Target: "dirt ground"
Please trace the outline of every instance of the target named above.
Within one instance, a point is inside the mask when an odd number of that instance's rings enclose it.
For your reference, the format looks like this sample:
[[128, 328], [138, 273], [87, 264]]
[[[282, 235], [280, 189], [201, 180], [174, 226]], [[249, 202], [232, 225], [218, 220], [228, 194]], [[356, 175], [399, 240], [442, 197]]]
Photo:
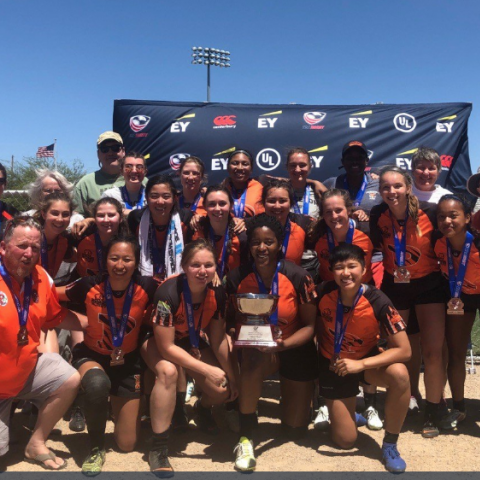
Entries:
[[[364, 427], [360, 428], [356, 447], [348, 452], [336, 449], [331, 442], [328, 434], [315, 431], [312, 424], [306, 438], [297, 442], [286, 442], [282, 439], [279, 420], [279, 388], [278, 381], [265, 381], [263, 395], [259, 404], [260, 425], [256, 444], [257, 471], [272, 472], [302, 472], [331, 471], [354, 472], [383, 472], [384, 468], [380, 461], [381, 453], [380, 449], [384, 431], [374, 432]], [[399, 450], [407, 463], [407, 471], [480, 471], [480, 367], [477, 366], [477, 374], [466, 376], [467, 419], [456, 430], [433, 439], [423, 439], [418, 432], [422, 424], [422, 413], [412, 418], [407, 418], [399, 443]], [[170, 443], [170, 460], [176, 472], [233, 471], [234, 449], [238, 435], [223, 427], [219, 436], [213, 437], [193, 429], [185, 434], [174, 434]], [[112, 435], [113, 425], [110, 421], [107, 426], [107, 440], [108, 452], [104, 471], [119, 472], [148, 472], [147, 456], [150, 429], [148, 424], [143, 427], [140, 442], [136, 451], [126, 454], [115, 449]], [[63, 433], [50, 436], [48, 444], [59, 456], [68, 459], [68, 467], [65, 471], [78, 472], [88, 451], [88, 439], [86, 433], [74, 433], [69, 430], [67, 422], [61, 421], [57, 426]], [[7, 472], [42, 471], [42, 468], [23, 462], [23, 452], [29, 433], [23, 425], [28, 418], [17, 411], [11, 429], [12, 440], [7, 460]], [[215, 416], [220, 426], [223, 422], [222, 409], [216, 409]], [[379, 408], [382, 416], [384, 393], [379, 391]], [[188, 406], [190, 414], [193, 403], [192, 399]]]

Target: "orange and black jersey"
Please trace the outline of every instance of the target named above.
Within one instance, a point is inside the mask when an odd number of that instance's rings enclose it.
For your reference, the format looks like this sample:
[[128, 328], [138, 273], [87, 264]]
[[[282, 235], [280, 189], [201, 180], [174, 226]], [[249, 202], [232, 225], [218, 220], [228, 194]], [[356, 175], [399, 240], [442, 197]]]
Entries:
[[184, 200], [183, 195], [181, 192], [178, 197], [178, 201], [180, 209], [180, 210], [184, 210], [192, 212], [192, 214], [195, 214], [203, 217], [207, 215], [207, 213], [204, 206], [204, 200], [203, 195], [200, 195], [196, 210], [194, 212], [192, 209], [193, 203], [188, 203]]
[[[385, 294], [373, 286], [364, 284], [364, 291], [351, 316], [351, 308], [345, 306], [343, 322], [348, 322], [340, 353], [341, 358], [359, 359], [363, 358], [377, 345], [381, 331], [388, 336], [406, 330], [406, 325], [389, 299]], [[331, 359], [334, 353], [335, 323], [339, 290], [336, 282], [324, 282], [317, 286], [319, 315], [317, 321], [318, 342], [320, 353], [326, 358]]]
[[65, 232], [56, 237], [54, 244], [47, 245], [48, 263], [48, 269], [43, 264], [40, 256], [39, 264], [45, 267], [52, 279], [55, 279], [62, 262], [70, 260], [74, 254], [75, 242], [74, 238], [69, 234]]
[[[432, 243], [436, 205], [425, 202], [420, 202], [418, 217], [418, 225], [415, 225], [412, 219], [408, 217], [406, 228], [406, 256], [405, 265], [410, 273], [412, 279], [422, 278], [433, 272], [439, 271], [438, 261], [433, 250]], [[386, 203], [382, 203], [373, 207], [370, 216], [370, 233], [374, 249], [383, 251], [383, 262], [386, 273], [392, 275], [397, 267], [395, 253], [395, 245], [392, 218], [399, 238], [404, 234], [405, 228], [404, 222], [398, 222], [391, 213]]]
[[[462, 293], [469, 295], [476, 295], [480, 294], [480, 238], [476, 237], [473, 242], [467, 263], [467, 267], [464, 280], [462, 287]], [[442, 235], [442, 237], [434, 240], [434, 251], [440, 263], [440, 267], [444, 276], [448, 281], [448, 265], [446, 239]], [[461, 260], [461, 251], [452, 250], [453, 263], [454, 265], [456, 275], [457, 274]]]
[[[154, 298], [154, 308], [151, 322], [155, 325], [175, 328], [175, 341], [177, 342], [189, 336], [188, 322], [185, 307], [183, 292], [183, 284], [185, 277], [184, 273], [170, 277], [163, 283], [159, 287]], [[195, 331], [197, 331], [201, 318], [201, 331], [200, 335], [204, 337], [211, 320], [225, 319], [226, 297], [223, 286], [214, 287], [210, 282], [206, 289], [206, 295], [203, 303], [193, 304]]]
[[[246, 196], [245, 199], [245, 205], [243, 217], [245, 218], [252, 217], [259, 214], [265, 212], [264, 207], [261, 201], [262, 199], [263, 187], [261, 183], [254, 179], [250, 179], [248, 183]], [[228, 179], [225, 183], [226, 188], [231, 192], [232, 196], [236, 200], [242, 197], [239, 191], [236, 196], [235, 190], [232, 186], [232, 182]]]
[[[286, 252], [285, 259], [290, 261], [298, 265], [301, 265], [302, 256], [306, 247], [306, 241], [307, 231], [313, 222], [311, 217], [301, 214], [289, 213], [288, 219], [290, 220], [291, 229]], [[249, 223], [247, 219], [246, 223], [247, 227]]]
[[[112, 337], [105, 298], [105, 275], [99, 275], [95, 277], [84, 277], [67, 286], [66, 294], [70, 300], [79, 303], [85, 303], [88, 320], [88, 326], [85, 331], [84, 343], [89, 348], [103, 355], [110, 355], [113, 349]], [[126, 354], [135, 350], [138, 346], [138, 338], [141, 325], [144, 321], [148, 323], [150, 316], [150, 310], [157, 284], [152, 278], [134, 274], [133, 279], [135, 283], [133, 297], [127, 327], [123, 341], [122, 348]], [[113, 290], [114, 303], [117, 322], [121, 320], [126, 291], [117, 292]]]
[[[289, 261], [281, 260], [278, 275], [279, 286], [278, 317], [278, 326], [282, 332], [282, 338], [288, 338], [299, 329], [303, 327], [299, 314], [299, 306], [306, 303], [312, 302], [316, 297], [315, 286], [312, 279], [304, 269]], [[253, 267], [250, 265], [243, 265], [227, 274], [227, 281], [226, 285], [227, 295], [232, 298], [235, 294], [250, 293], [260, 293], [258, 282]], [[233, 303], [234, 298], [230, 299]]]
[[[245, 232], [243, 232], [238, 235], [232, 232], [229, 235], [229, 240], [227, 243], [227, 264], [225, 268], [224, 275], [235, 268], [239, 267], [241, 263], [245, 261], [248, 257], [247, 237]], [[225, 237], [224, 235], [214, 235], [214, 245], [217, 263], [219, 263], [222, 257]], [[211, 242], [211, 238], [209, 234], [205, 237], [205, 230], [202, 225], [193, 235], [192, 240], [195, 240], [199, 238], [204, 238], [210, 242]]]
[[[95, 237], [95, 233], [90, 233], [85, 236], [78, 242], [77, 249], [77, 271], [80, 277], [95, 276], [103, 271], [103, 266], [99, 269], [99, 261], [97, 255]], [[105, 246], [102, 250], [105, 255]]]
[[[358, 229], [355, 229], [353, 235], [352, 244], [360, 247], [365, 253], [365, 262], [366, 272], [361, 281], [368, 284], [372, 279], [371, 261], [373, 250], [373, 245], [368, 236]], [[333, 281], [333, 275], [329, 267], [329, 255], [330, 255], [328, 243], [327, 234], [324, 234], [317, 242], [314, 249], [317, 253], [320, 264], [319, 273], [322, 281]], [[335, 241], [335, 246], [338, 246], [338, 242]]]

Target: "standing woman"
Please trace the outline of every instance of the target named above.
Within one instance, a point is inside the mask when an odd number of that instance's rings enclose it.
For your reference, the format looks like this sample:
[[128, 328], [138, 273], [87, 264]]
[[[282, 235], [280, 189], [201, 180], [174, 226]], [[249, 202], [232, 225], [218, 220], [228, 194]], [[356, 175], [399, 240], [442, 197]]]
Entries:
[[110, 396], [115, 423], [114, 438], [121, 451], [128, 452], [133, 450], [138, 439], [139, 429], [140, 390], [142, 367], [138, 346], [139, 331], [145, 316], [145, 312], [151, 304], [157, 284], [150, 278], [142, 277], [136, 271], [139, 262], [140, 252], [137, 240], [132, 235], [120, 235], [112, 239], [105, 249], [106, 269], [105, 275], [95, 277], [87, 276], [66, 287], [59, 287], [60, 300], [73, 300], [85, 303], [88, 317], [88, 325], [85, 331], [85, 340], [73, 349], [73, 365], [81, 374], [81, 387], [84, 393], [85, 403], [84, 407], [90, 445], [90, 452], [82, 465], [82, 472], [88, 476], [93, 476], [100, 473], [106, 457], [105, 442], [105, 430], [108, 417], [108, 400]]
[[[279, 370], [282, 397], [281, 410], [282, 427], [289, 437], [297, 438], [306, 432], [310, 421], [310, 406], [313, 392], [314, 382], [318, 375], [316, 349], [313, 341], [316, 312], [316, 307], [312, 301], [317, 297], [312, 279], [305, 270], [289, 261], [280, 260], [284, 232], [280, 223], [276, 218], [261, 213], [252, 219], [247, 229], [248, 245], [250, 256], [250, 262], [230, 272], [227, 276], [227, 293], [234, 299], [235, 294], [250, 293], [269, 293], [280, 296], [277, 309], [269, 318], [277, 345], [273, 347], [246, 348], [242, 350], [239, 391], [240, 427], [240, 438], [235, 450], [236, 455], [235, 468], [241, 471], [253, 471], [257, 465], [254, 453], [253, 432], [258, 423], [256, 411], [264, 379]], [[240, 318], [237, 318], [237, 328], [240, 328]]]
[[373, 249], [373, 245], [368, 236], [354, 226], [356, 225], [350, 217], [353, 208], [353, 204], [349, 194], [346, 190], [336, 189], [332, 189], [325, 192], [320, 203], [320, 215], [322, 219], [314, 223], [309, 230], [308, 239], [309, 244], [314, 245], [314, 248], [320, 261], [320, 267], [319, 274], [321, 281], [329, 281], [333, 280], [333, 274], [329, 266], [328, 260], [335, 247], [342, 242], [359, 246], [365, 253], [365, 265], [366, 273], [362, 280], [365, 284], [372, 282], [371, 260]]
[[151, 276], [159, 283], [169, 276], [180, 273], [181, 269], [181, 256], [184, 246], [184, 232], [186, 228], [182, 220], [186, 216], [185, 211], [178, 208], [178, 198], [174, 183], [171, 178], [165, 175], [156, 175], [147, 181], [146, 190], [147, 207], [141, 210], [135, 210], [130, 213], [128, 219], [128, 224], [131, 232], [137, 236], [141, 249], [140, 264], [139, 268], [142, 275]]
[[[55, 192], [45, 197], [40, 203], [38, 212], [35, 216], [43, 228], [41, 248], [41, 264], [43, 267], [55, 281], [62, 262], [66, 262], [71, 263], [76, 261], [76, 250], [72, 237], [67, 234], [67, 230], [73, 210], [73, 201], [69, 196], [62, 192]], [[54, 284], [59, 285], [58, 280]]]
[[105, 197], [94, 203], [92, 210], [92, 215], [95, 222], [91, 229], [87, 230], [77, 246], [77, 271], [80, 277], [84, 277], [88, 275], [94, 276], [103, 271], [105, 263], [105, 247], [115, 235], [128, 232], [128, 227], [123, 219], [123, 208], [119, 201], [110, 197]]
[[168, 458], [168, 442], [171, 422], [176, 402], [177, 367], [185, 369], [188, 375], [194, 379], [197, 390], [202, 392], [201, 399], [196, 402], [196, 422], [199, 428], [209, 433], [214, 433], [216, 429], [215, 422], [211, 414], [211, 407], [235, 399], [238, 394], [234, 372], [231, 364], [225, 329], [225, 308], [226, 300], [224, 288], [220, 286], [214, 287], [212, 283], [216, 270], [216, 260], [212, 246], [204, 239], [198, 239], [186, 245], [182, 255], [181, 263], [184, 273], [168, 278], [157, 290], [154, 301], [153, 323], [154, 337], [147, 340], [143, 347], [145, 360], [151, 369], [158, 375], [152, 392], [150, 413], [152, 422], [153, 437], [149, 460], [151, 470], [159, 476], [172, 476], [173, 471]]
[[448, 348], [448, 365], [447, 374], [453, 400], [453, 418], [458, 423], [466, 418], [464, 394], [464, 386], [466, 373], [465, 366], [465, 359], [471, 332], [477, 310], [480, 306], [480, 260], [479, 255], [480, 239], [476, 231], [472, 232], [470, 228], [471, 216], [471, 208], [463, 198], [450, 194], [441, 197], [437, 209], [437, 216], [438, 230], [442, 236], [434, 243], [434, 251], [440, 262], [441, 269], [448, 282], [446, 297], [448, 297], [446, 323], [446, 337]]
[[211, 243], [214, 249], [217, 263], [217, 272], [220, 282], [228, 272], [239, 266], [247, 251], [246, 242], [246, 234], [243, 232], [239, 234], [235, 233], [235, 224], [232, 212], [233, 201], [228, 189], [220, 185], [215, 185], [208, 187], [204, 197], [204, 203], [207, 215], [201, 222], [198, 231], [193, 235], [193, 239], [204, 238]]
[[201, 159], [195, 156], [190, 156], [181, 161], [179, 173], [182, 191], [178, 197], [178, 201], [180, 209], [184, 208], [189, 209], [192, 213], [201, 217], [205, 216], [206, 212], [203, 205], [204, 201], [202, 197], [202, 184], [206, 181], [205, 170], [205, 166]]
[[225, 180], [225, 185], [231, 193], [234, 200], [234, 206], [233, 210], [235, 218], [242, 218], [251, 217], [264, 211], [262, 204], [262, 192], [263, 188], [260, 182], [251, 178], [253, 167], [253, 157], [251, 153], [246, 150], [240, 149], [231, 153], [228, 159], [227, 170], [229, 177]]
[[408, 324], [410, 308], [415, 308], [420, 328], [421, 343], [425, 367], [426, 410], [422, 434], [426, 439], [439, 435], [439, 428], [453, 428], [439, 412], [445, 378], [445, 373], [442, 360], [442, 349], [445, 338], [445, 314], [443, 282], [436, 257], [431, 243], [435, 216], [435, 207], [431, 204], [420, 202], [412, 193], [412, 180], [407, 172], [395, 166], [386, 166], [380, 171], [379, 184], [383, 203], [372, 208], [370, 219], [370, 230], [374, 248], [382, 250], [385, 273], [381, 290], [390, 298], [404, 320]]
[[[312, 222], [311, 218], [307, 216], [290, 212], [292, 206], [294, 202], [293, 190], [289, 182], [282, 180], [272, 180], [263, 188], [262, 202], [266, 214], [275, 217], [280, 223], [284, 231], [284, 237], [282, 245], [281, 254], [285, 259], [302, 266], [302, 255], [305, 249], [306, 238], [306, 234]], [[317, 273], [308, 271], [311, 275]]]
[[110, 188], [103, 192], [101, 198], [108, 197], [114, 198], [122, 204], [124, 210], [124, 215], [128, 215], [130, 211], [143, 208], [146, 204], [145, 188], [143, 182], [147, 173], [147, 169], [144, 156], [136, 152], [128, 152], [120, 161], [120, 169], [125, 181], [125, 185]]

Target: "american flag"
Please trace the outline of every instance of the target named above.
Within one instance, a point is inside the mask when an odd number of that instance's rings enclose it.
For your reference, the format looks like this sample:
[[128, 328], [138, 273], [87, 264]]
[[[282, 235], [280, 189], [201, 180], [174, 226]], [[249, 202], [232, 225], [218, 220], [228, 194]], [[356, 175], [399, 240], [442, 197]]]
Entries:
[[55, 144], [52, 144], [48, 146], [43, 146], [38, 148], [36, 155], [36, 157], [54, 157], [54, 148]]

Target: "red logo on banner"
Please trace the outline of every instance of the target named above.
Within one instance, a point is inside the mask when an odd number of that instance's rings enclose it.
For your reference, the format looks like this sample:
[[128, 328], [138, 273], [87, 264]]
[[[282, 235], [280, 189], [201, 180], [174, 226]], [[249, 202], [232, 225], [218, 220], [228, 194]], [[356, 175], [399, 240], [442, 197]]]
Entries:
[[322, 112], [306, 112], [303, 117], [305, 122], [309, 124], [310, 125], [314, 125], [319, 123], [323, 121], [326, 116], [326, 113]]
[[442, 167], [450, 168], [453, 161], [453, 157], [448, 155], [441, 155], [440, 158]]
[[234, 125], [236, 124], [235, 115], [228, 115], [226, 116], [217, 116], [214, 120], [214, 124], [217, 126], [227, 126]]

